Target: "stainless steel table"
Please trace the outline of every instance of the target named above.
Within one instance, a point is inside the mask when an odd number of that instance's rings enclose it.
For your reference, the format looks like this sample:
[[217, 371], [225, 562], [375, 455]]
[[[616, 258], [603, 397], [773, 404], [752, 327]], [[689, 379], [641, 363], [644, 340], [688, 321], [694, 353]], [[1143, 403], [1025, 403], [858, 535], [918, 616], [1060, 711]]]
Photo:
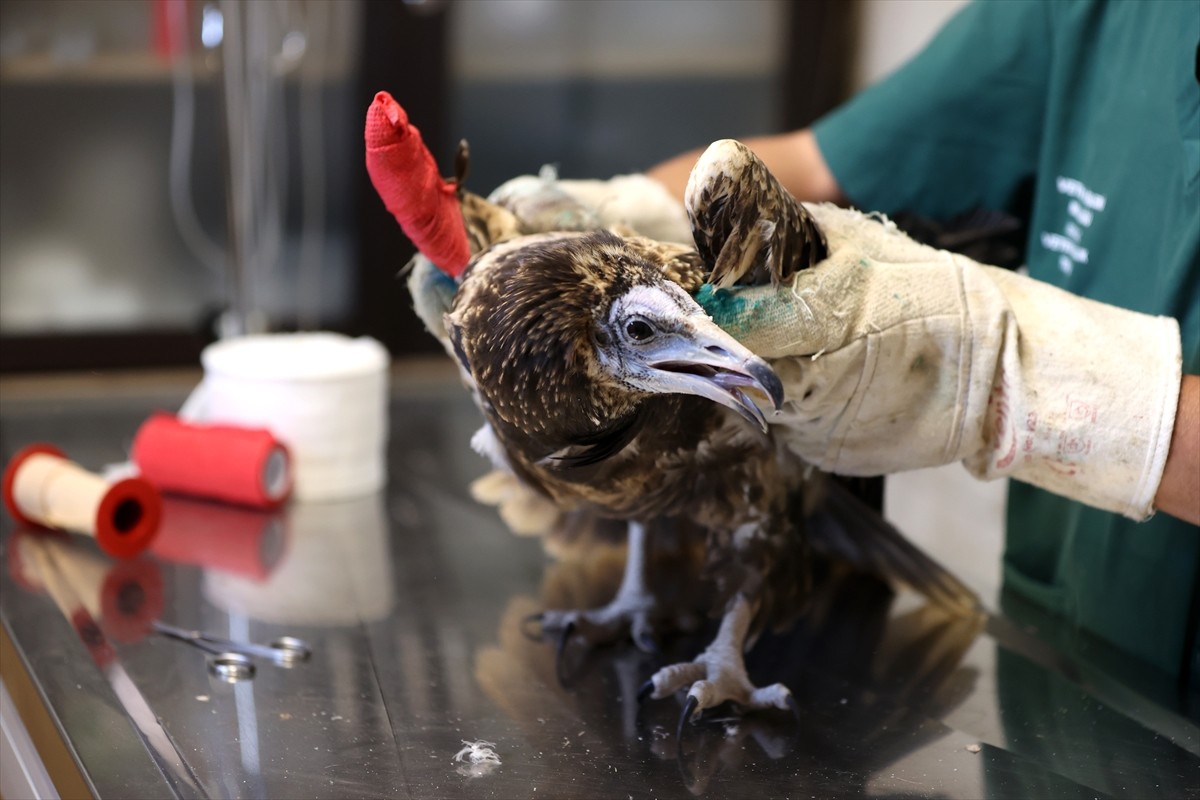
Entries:
[[[5, 674], [27, 674], [91, 792], [100, 797], [414, 797], [574, 798], [745, 797], [1200, 797], [1200, 749], [1194, 695], [1045, 618], [1015, 598], [1006, 598], [1004, 615], [976, 621], [948, 618], [907, 593], [895, 594], [870, 576], [840, 573], [817, 586], [823, 601], [791, 631], [764, 636], [749, 657], [752, 678], [786, 681], [799, 700], [803, 717], [716, 715], [674, 736], [680, 702], [669, 698], [638, 709], [635, 690], [663, 659], [690, 656], [703, 645], [700, 636], [667, 639], [660, 659], [624, 646], [569, 652], [558, 676], [552, 645], [524, 636], [520, 619], [542, 607], [602, 603], [616, 587], [619, 551], [581, 562], [549, 560], [537, 540], [516, 537], [467, 495], [467, 484], [487, 466], [467, 446], [479, 418], [447, 369], [415, 380], [402, 364], [396, 371], [387, 491], [347, 502], [291, 506], [273, 516], [170, 500], [160, 545], [133, 564], [113, 564], [82, 536], [40, 544], [74, 571], [73, 600], [57, 597], [20, 558], [22, 537], [38, 537], [4, 519], [0, 614], [9, 644]], [[101, 380], [0, 392], [0, 454], [6, 459], [27, 442], [51, 441], [89, 468], [123, 459], [136, 427], [153, 410], [178, 406], [188, 381], [124, 383]], [[288, 635], [310, 643], [311, 658], [289, 666], [260, 659], [252, 679], [222, 678], [207, 653], [154, 632], [151, 619], [234, 639], [265, 642]], [[454, 759], [468, 743], [495, 751], [499, 765]]]

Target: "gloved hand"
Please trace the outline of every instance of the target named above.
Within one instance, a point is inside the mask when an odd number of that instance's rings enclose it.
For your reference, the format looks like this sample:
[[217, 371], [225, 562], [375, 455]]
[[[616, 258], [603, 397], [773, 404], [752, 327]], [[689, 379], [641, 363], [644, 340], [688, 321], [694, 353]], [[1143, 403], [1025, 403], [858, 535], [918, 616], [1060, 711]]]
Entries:
[[798, 454], [825, 470], [852, 475], [872, 475], [961, 461], [978, 478], [1010, 476], [1091, 505], [1141, 520], [1150, 512], [1168, 451], [1181, 379], [1181, 350], [1178, 323], [1083, 299], [1038, 281], [914, 243], [889, 223], [829, 205], [808, 206], [827, 236], [831, 254], [826, 261], [797, 275], [792, 285], [702, 292], [700, 300], [717, 322], [755, 352], [770, 359], [785, 386], [787, 402], [773, 423], [785, 426], [784, 437]]
[[683, 205], [660, 183], [641, 174], [620, 175], [606, 180], [559, 180], [553, 166], [545, 166], [538, 176], [526, 175], [511, 179], [492, 192], [488, 200], [506, 208], [518, 218], [529, 233], [562, 230], [591, 230], [615, 226], [628, 228], [640, 235], [656, 240], [693, 244], [691, 228]]

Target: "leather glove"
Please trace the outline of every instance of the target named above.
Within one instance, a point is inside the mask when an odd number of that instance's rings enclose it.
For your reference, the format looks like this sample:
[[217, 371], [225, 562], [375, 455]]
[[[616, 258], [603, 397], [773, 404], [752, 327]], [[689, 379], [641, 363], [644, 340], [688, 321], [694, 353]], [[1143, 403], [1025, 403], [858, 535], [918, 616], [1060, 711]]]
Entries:
[[1009, 476], [1100, 508], [1140, 519], [1149, 515], [1168, 452], [1182, 375], [1179, 325], [1171, 318], [1150, 316], [1087, 300], [1032, 279], [915, 243], [886, 221], [830, 205], [807, 206], [827, 236], [831, 255], [815, 268], [798, 273], [791, 285], [701, 292], [700, 300], [717, 322], [755, 352], [771, 360], [785, 387], [787, 402], [774, 421], [797, 454], [825, 470], [852, 475], [872, 475], [961, 461], [974, 476], [987, 479]]

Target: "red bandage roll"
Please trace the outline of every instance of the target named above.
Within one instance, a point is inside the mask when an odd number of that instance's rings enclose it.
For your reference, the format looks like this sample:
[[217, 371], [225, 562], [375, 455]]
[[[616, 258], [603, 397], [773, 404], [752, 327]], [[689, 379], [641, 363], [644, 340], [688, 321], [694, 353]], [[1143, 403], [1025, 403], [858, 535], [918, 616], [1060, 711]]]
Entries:
[[261, 508], [273, 508], [285, 501], [291, 489], [291, 470], [288, 450], [267, 430], [231, 426], [186, 423], [169, 414], [160, 413], [154, 415], [141, 426], [133, 442], [132, 457], [144, 478], [165, 491], [209, 498]]
[[260, 582], [265, 580], [279, 561], [287, 546], [287, 530], [282, 512], [272, 513], [176, 497], [165, 497], [163, 507], [163, 523], [152, 549], [153, 554], [162, 559], [240, 575]]
[[18, 452], [8, 464], [3, 479], [3, 500], [12, 516], [24, 524], [67, 530], [93, 536], [104, 551], [119, 558], [130, 558], [145, 548], [157, 533], [161, 511], [160, 496], [151, 484], [139, 478], [126, 479], [110, 485], [101, 477], [68, 460], [57, 448], [43, 444], [34, 444]]

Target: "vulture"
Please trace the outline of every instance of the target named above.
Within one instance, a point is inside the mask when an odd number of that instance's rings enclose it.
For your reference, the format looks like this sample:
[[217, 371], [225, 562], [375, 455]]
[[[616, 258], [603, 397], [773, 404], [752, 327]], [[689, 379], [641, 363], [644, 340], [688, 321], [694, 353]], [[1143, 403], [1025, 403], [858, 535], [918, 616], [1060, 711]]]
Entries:
[[517, 198], [492, 202], [465, 190], [466, 149], [460, 144], [456, 178], [444, 180], [402, 107], [383, 91], [368, 109], [366, 135], [368, 173], [386, 205], [428, 261], [409, 278], [419, 314], [454, 359], [486, 422], [472, 443], [501, 468], [560, 509], [621, 521], [628, 529], [628, 553], [623, 580], [613, 600], [601, 608], [549, 610], [538, 616], [544, 631], [559, 633], [559, 652], [572, 635], [598, 640], [629, 636], [643, 649], [652, 649], [658, 612], [646, 576], [647, 554], [657, 532], [684, 530], [703, 537], [712, 613], [721, 620], [709, 647], [691, 661], [663, 666], [645, 683], [639, 700], [687, 692], [680, 725], [713, 707], [729, 702], [742, 709], [798, 709], [786, 685], [755, 686], [747, 675], [742, 654], [763, 627], [793, 618], [804, 602], [806, 555], [819, 548], [894, 580], [907, 583], [946, 607], [972, 608], [971, 591], [905, 540], [896, 530], [788, 449], [785, 426], [772, 422], [789, 397], [776, 369], [715, 324], [699, 301], [732, 286], [782, 282], [826, 258], [826, 241], [812, 214], [790, 196], [749, 149], [733, 139], [716, 142], [693, 168], [685, 204], [695, 243], [683, 244], [647, 238], [624, 226], [600, 227], [593, 211], [547, 182], [533, 207]]

